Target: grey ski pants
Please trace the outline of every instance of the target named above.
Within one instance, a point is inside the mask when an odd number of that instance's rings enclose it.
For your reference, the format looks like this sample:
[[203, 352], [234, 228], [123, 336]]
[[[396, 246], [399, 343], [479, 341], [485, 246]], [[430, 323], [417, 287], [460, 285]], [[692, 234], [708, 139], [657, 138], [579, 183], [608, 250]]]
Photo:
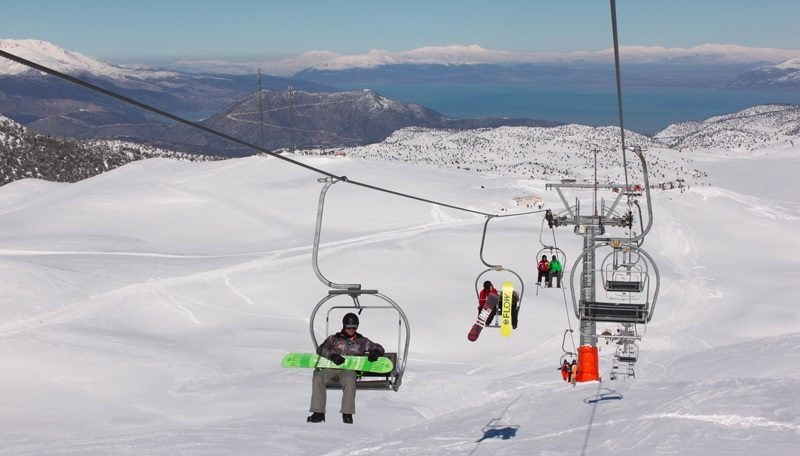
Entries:
[[345, 414], [355, 414], [356, 375], [356, 371], [333, 369], [321, 369], [314, 372], [312, 382], [312, 392], [310, 408], [309, 412], [325, 413], [327, 397], [327, 391], [325, 385], [329, 380], [338, 379], [343, 388], [342, 393], [343, 393], [340, 413]]

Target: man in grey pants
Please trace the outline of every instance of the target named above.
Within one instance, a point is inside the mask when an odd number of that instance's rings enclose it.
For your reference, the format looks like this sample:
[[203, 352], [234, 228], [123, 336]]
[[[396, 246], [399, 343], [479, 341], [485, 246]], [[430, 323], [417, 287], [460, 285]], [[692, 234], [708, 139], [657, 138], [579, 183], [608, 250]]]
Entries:
[[[315, 369], [312, 382], [312, 392], [310, 410], [312, 414], [307, 418], [307, 422], [316, 423], [325, 421], [325, 412], [327, 396], [326, 383], [336, 378], [342, 386], [343, 392], [341, 408], [342, 418], [344, 423], [352, 424], [355, 411], [356, 377], [356, 372], [351, 370], [321, 368], [323, 369]], [[347, 313], [343, 319], [343, 329], [339, 332], [328, 337], [319, 347], [317, 351], [319, 355], [330, 360], [340, 366], [344, 361], [344, 356], [352, 355], [359, 356], [367, 355], [370, 361], [375, 361], [385, 353], [381, 345], [373, 342], [356, 331], [359, 324], [358, 316], [352, 313]]]

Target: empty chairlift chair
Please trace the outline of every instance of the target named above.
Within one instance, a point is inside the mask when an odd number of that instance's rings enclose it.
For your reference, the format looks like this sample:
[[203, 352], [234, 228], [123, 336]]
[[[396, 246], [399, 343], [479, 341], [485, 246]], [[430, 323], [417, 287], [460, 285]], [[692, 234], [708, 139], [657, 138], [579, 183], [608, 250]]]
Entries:
[[[609, 244], [598, 244], [584, 251], [577, 259], [570, 275], [570, 286], [576, 318], [588, 321], [645, 324], [652, 319], [658, 294], [660, 283], [658, 271], [651, 257], [641, 248], [631, 245], [625, 246], [625, 248], [634, 250], [641, 264], [637, 266], [636, 280], [622, 280], [621, 276], [605, 275], [602, 269], [594, 276], [603, 282], [603, 288], [608, 292], [603, 300], [596, 299], [576, 298], [574, 282], [575, 271], [581, 269], [581, 262], [587, 254], [593, 253], [600, 248], [614, 248]], [[650, 286], [651, 280], [655, 283], [655, 287]], [[607, 286], [611, 282], [611, 291]], [[623, 285], [619, 282], [630, 282]], [[627, 275], [627, 270], [622, 272]]]

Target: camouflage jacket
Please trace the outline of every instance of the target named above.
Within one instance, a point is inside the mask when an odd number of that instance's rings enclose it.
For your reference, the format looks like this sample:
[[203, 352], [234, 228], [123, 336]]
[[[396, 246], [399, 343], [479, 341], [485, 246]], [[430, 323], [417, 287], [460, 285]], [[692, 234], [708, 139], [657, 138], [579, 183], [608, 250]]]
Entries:
[[377, 349], [380, 351], [380, 357], [385, 353], [384, 348], [379, 344], [373, 342], [359, 333], [356, 332], [352, 338], [348, 338], [344, 333], [340, 332], [328, 337], [319, 347], [317, 351], [320, 356], [327, 358], [334, 353], [345, 356], [348, 355], [356, 355], [361, 356], [366, 355], [370, 350]]

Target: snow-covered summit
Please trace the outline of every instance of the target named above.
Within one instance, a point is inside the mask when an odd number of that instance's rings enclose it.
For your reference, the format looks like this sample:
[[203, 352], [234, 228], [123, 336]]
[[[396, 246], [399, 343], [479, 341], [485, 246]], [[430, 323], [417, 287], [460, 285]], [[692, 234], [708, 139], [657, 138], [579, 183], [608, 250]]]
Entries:
[[[15, 55], [67, 74], [80, 74], [87, 73], [96, 76], [103, 76], [118, 79], [133, 77], [141, 79], [154, 79], [177, 76], [176, 73], [152, 70], [145, 67], [125, 67], [107, 63], [74, 51], [67, 51], [49, 42], [31, 39], [1, 39], [0, 44], [0, 49]], [[0, 58], [0, 75], [16, 75], [36, 72], [28, 67], [4, 58]]]

